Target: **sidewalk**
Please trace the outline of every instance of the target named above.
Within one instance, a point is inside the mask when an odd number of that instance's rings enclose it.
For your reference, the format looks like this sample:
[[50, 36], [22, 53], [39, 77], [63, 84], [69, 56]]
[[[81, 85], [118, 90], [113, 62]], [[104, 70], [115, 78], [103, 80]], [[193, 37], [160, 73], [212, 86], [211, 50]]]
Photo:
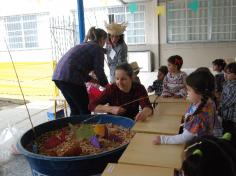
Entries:
[[[25, 106], [26, 105], [20, 105], [23, 103], [13, 103], [15, 102], [10, 103], [5, 101], [0, 101], [0, 107], [1, 105], [0, 112], [0, 132], [7, 127], [8, 127], [8, 124], [15, 125], [16, 128], [25, 132], [31, 128], [31, 126]], [[32, 176], [31, 172], [30, 167], [28, 163], [25, 158], [21, 155], [16, 155], [18, 156], [13, 156], [10, 160], [10, 161], [3, 165], [0, 165], [0, 175], [3, 176]], [[48, 121], [47, 116], [47, 111], [53, 108], [53, 102], [47, 101], [34, 101], [27, 104], [32, 120], [34, 126], [35, 126]]]

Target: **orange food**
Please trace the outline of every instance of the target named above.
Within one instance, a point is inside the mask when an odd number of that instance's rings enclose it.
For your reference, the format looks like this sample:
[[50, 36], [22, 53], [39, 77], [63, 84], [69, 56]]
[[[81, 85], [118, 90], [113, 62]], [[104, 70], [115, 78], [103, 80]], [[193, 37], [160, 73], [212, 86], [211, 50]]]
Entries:
[[95, 134], [101, 136], [99, 137], [104, 137], [106, 133], [106, 126], [103, 124], [97, 124], [94, 126], [94, 130]]

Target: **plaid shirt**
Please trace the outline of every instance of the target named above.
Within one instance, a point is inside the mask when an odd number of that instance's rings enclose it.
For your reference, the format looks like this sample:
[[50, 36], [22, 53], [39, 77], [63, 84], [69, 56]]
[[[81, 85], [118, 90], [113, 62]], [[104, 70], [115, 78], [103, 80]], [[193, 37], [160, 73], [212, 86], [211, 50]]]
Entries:
[[150, 91], [155, 91], [155, 95], [161, 96], [160, 95], [162, 94], [163, 86], [163, 81], [161, 80], [155, 80], [153, 83], [153, 85], [148, 87], [148, 89], [152, 90]]
[[53, 80], [62, 81], [71, 83], [79, 85], [81, 85], [85, 82], [91, 79], [90, 75], [89, 77], [89, 72], [94, 70], [95, 74], [97, 77], [99, 81], [100, 85], [105, 86], [108, 82], [106, 76], [104, 72], [104, 53], [103, 48], [99, 46], [96, 42], [92, 42], [83, 43], [75, 46], [68, 51], [59, 61], [53, 75]]
[[224, 73], [219, 73], [215, 75], [216, 92], [222, 92], [223, 86], [224, 81], [225, 81], [224, 77]]
[[224, 120], [228, 121], [232, 121], [236, 123], [236, 80], [231, 80], [233, 81], [226, 81], [224, 85], [223, 84], [223, 89], [222, 94], [220, 108], [221, 115], [223, 119]]
[[[151, 103], [150, 103], [147, 92], [146, 91], [144, 86], [138, 83], [133, 82], [132, 85], [131, 89], [129, 93], [126, 93], [120, 90], [115, 83], [112, 84], [106, 87], [106, 88], [102, 93], [100, 97], [99, 97], [94, 101], [90, 104], [90, 110], [95, 110], [96, 106], [100, 104], [104, 105], [108, 103], [111, 106], [120, 106], [122, 105], [138, 99], [139, 99], [141, 100], [133, 102], [127, 105], [123, 106], [127, 111], [123, 114], [121, 114], [122, 116], [129, 117], [133, 119], [137, 114], [139, 111], [139, 104], [143, 110], [144, 107], [149, 107], [152, 109]], [[144, 98], [142, 99], [139, 98]]]

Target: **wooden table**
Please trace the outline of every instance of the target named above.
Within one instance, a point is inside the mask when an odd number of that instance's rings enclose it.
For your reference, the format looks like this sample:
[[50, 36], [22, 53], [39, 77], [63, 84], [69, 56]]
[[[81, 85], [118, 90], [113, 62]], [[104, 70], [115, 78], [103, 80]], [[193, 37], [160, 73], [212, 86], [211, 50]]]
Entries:
[[169, 98], [157, 97], [156, 102], [159, 103], [190, 103], [188, 99], [178, 98]]
[[172, 168], [150, 167], [152, 166], [131, 165], [127, 164], [119, 164], [109, 163], [103, 173], [102, 176], [146, 176], [144, 175], [153, 176], [174, 176], [174, 169]]
[[119, 160], [119, 163], [126, 164], [142, 165], [149, 166], [154, 166], [172, 168], [180, 169], [182, 165], [184, 145], [156, 145], [152, 144], [153, 139], [157, 136], [155, 134], [136, 133], [136, 134]]
[[[186, 111], [190, 104], [190, 102], [185, 100], [176, 99], [166, 98], [157, 98], [156, 102], [158, 103], [158, 104], [155, 109], [157, 114], [160, 115], [180, 115], [180, 116], [184, 115]], [[166, 101], [163, 100], [167, 99], [166, 100]]]
[[142, 122], [136, 122], [136, 123], [132, 129], [132, 130], [136, 132], [149, 133], [168, 134], [178, 134], [181, 123], [182, 116], [178, 115], [159, 115], [161, 116], [156, 115], [156, 109], [154, 112], [154, 115], [147, 119], [146, 121]]

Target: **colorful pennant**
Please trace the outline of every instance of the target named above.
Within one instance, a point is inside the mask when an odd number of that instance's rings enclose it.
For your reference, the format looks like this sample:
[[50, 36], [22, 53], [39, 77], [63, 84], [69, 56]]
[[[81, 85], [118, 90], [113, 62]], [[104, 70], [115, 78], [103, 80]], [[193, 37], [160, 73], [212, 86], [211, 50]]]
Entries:
[[103, 5], [107, 5], [108, 1], [109, 0], [100, 0]]
[[138, 10], [138, 6], [137, 3], [131, 3], [128, 5], [129, 11], [129, 12], [134, 13]]
[[157, 16], [162, 15], [166, 14], [165, 13], [165, 6], [163, 5], [159, 6], [156, 7], [156, 12]]
[[197, 0], [190, 0], [192, 1], [188, 2], [188, 8], [194, 12], [197, 12], [199, 8], [199, 1]]

